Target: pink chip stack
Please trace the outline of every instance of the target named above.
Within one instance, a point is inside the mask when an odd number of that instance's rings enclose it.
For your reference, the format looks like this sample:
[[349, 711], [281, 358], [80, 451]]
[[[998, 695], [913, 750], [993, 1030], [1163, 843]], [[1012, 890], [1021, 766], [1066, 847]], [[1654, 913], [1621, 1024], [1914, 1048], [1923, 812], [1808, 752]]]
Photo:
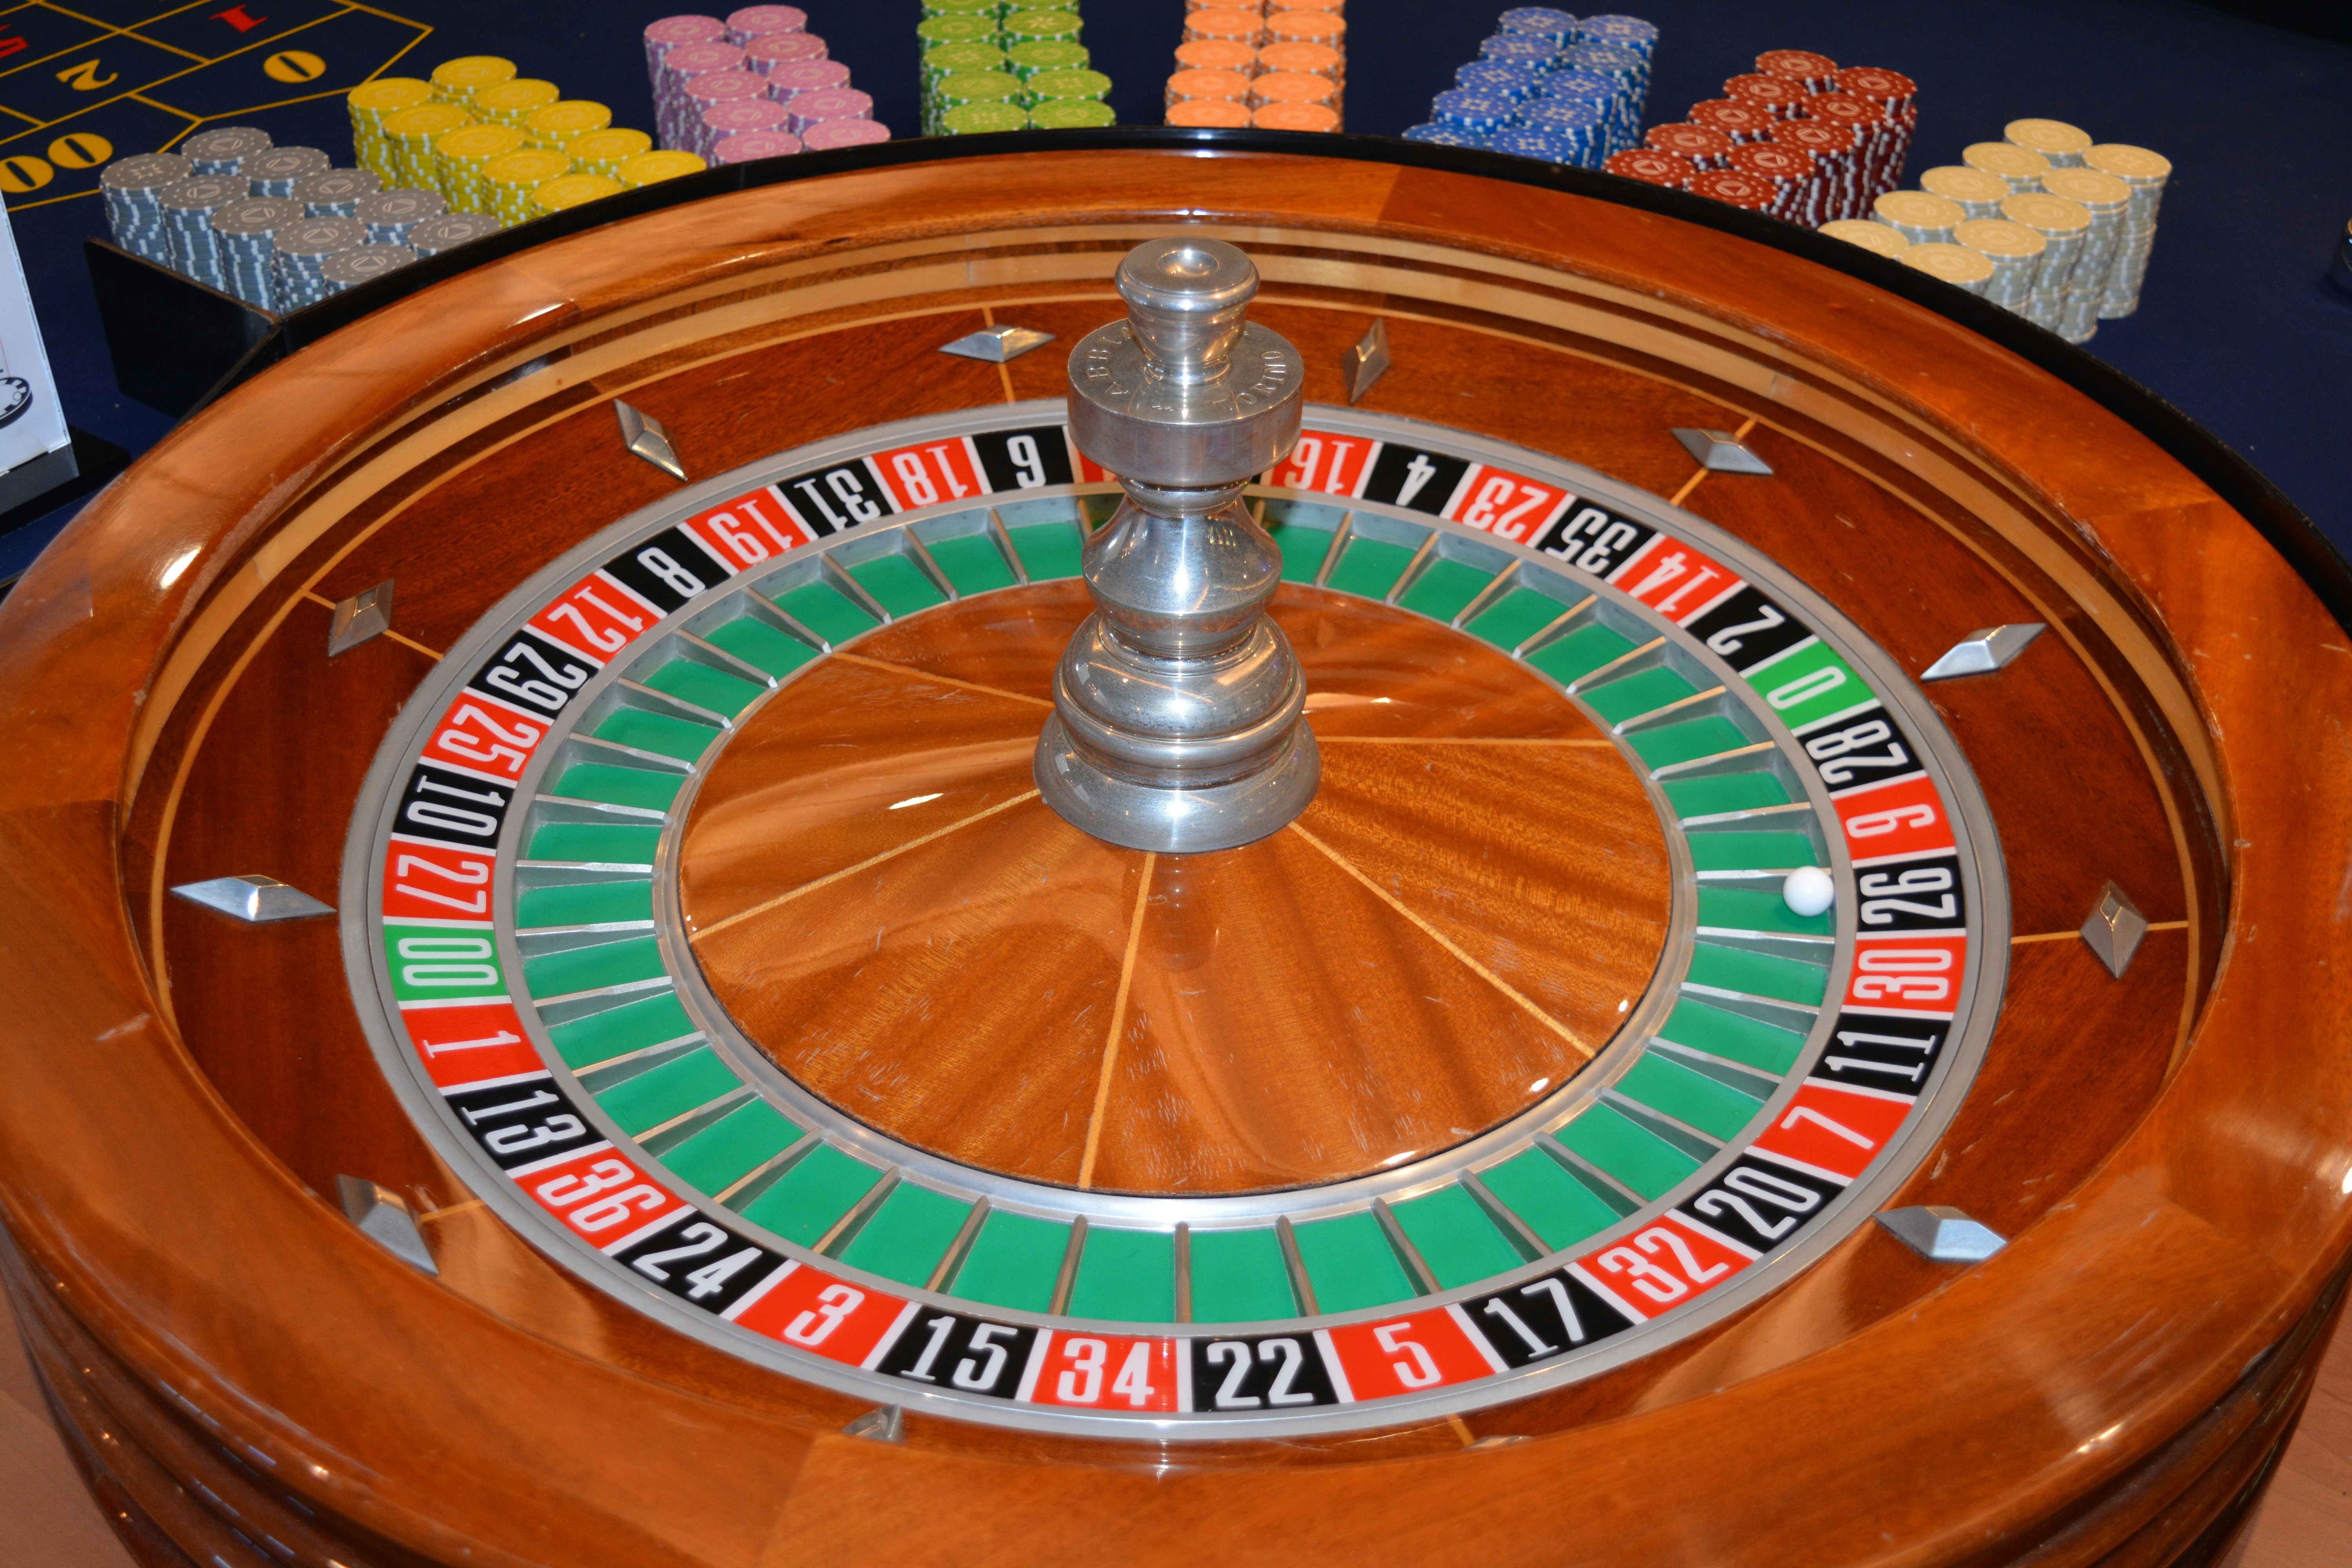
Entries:
[[725, 37], [732, 43], [747, 47], [753, 38], [764, 36], [799, 34], [805, 30], [806, 14], [799, 7], [782, 5], [762, 5], [740, 8], [725, 18]]
[[813, 60], [781, 66], [767, 75], [769, 95], [780, 103], [789, 103], [799, 95], [810, 92], [848, 87], [850, 79], [849, 68], [840, 62], [832, 60]]
[[775, 156], [809, 148], [851, 146], [889, 140], [888, 130], [873, 122], [871, 96], [849, 87], [849, 68], [829, 58], [824, 39], [806, 30], [806, 13], [793, 5], [761, 5], [739, 8], [724, 19], [692, 15], [663, 18], [644, 29], [660, 144], [725, 163]]
[[744, 46], [747, 68], [767, 75], [784, 65], [826, 59], [828, 51], [825, 40], [815, 35], [803, 32], [764, 35], [753, 38]]
[[718, 139], [708, 155], [714, 164], [731, 164], [799, 153], [803, 148], [800, 139], [784, 131], [758, 131], [734, 133]]
[[817, 152], [890, 141], [890, 132], [887, 127], [868, 118], [824, 121], [812, 125], [802, 138], [806, 151]]
[[845, 87], [826, 89], [795, 95], [786, 106], [790, 113], [790, 131], [806, 140], [814, 128], [834, 121], [871, 120], [872, 98], [863, 91]]
[[726, 41], [727, 28], [718, 18], [703, 16], [677, 16], [658, 20], [646, 26], [643, 36], [648, 74], [658, 88], [659, 72], [665, 55], [670, 47], [680, 45]]
[[654, 93], [657, 133], [664, 146], [680, 147], [685, 132], [704, 105], [695, 103], [689, 109], [688, 84], [703, 76], [738, 72], [758, 82], [761, 79], [742, 69], [743, 50], [722, 40], [674, 45], [666, 50], [655, 72]]
[[688, 149], [709, 158], [715, 158], [714, 149], [720, 141], [740, 135], [785, 132], [789, 121], [789, 110], [771, 98], [744, 98], [717, 103], [703, 110], [694, 144]]

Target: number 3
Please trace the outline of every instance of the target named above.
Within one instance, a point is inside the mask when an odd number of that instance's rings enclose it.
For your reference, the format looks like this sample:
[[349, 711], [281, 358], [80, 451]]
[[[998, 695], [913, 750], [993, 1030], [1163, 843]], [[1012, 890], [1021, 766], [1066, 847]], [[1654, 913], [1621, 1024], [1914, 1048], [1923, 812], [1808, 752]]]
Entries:
[[784, 1330], [784, 1337], [795, 1343], [812, 1347], [821, 1345], [839, 1328], [843, 1321], [865, 1301], [865, 1293], [843, 1284], [836, 1283], [826, 1287], [820, 1292], [815, 1309], [801, 1312]]

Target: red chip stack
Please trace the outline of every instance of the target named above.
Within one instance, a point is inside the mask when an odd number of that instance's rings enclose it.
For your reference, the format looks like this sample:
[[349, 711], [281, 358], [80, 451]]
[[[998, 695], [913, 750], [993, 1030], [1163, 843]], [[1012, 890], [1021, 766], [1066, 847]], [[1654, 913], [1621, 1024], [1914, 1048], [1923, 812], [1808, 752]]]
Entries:
[[1804, 151], [1772, 141], [1735, 146], [1729, 156], [1729, 168], [1773, 182], [1780, 195], [1769, 211], [1774, 216], [1811, 227], [1822, 220], [1811, 215], [1822, 204], [1814, 158]]
[[1906, 75], [1879, 68], [1851, 68], [1837, 72], [1837, 91], [1875, 106], [1885, 118], [1888, 134], [1882, 138], [1876, 163], [1865, 163], [1865, 180], [1882, 180], [1878, 193], [1898, 186], [1916, 121], [1916, 83]]
[[1805, 50], [1778, 49], [1758, 56], [1755, 72], [1727, 80], [1724, 98], [1694, 104], [1683, 122], [1654, 128], [1645, 139], [1648, 148], [1686, 159], [1699, 174], [1738, 175], [1737, 180], [1695, 178], [1687, 188], [1738, 205], [1814, 226], [1839, 218], [1869, 216], [1874, 198], [1899, 185], [1916, 117], [1916, 83], [1901, 73], [1878, 68], [1842, 68], [1830, 58]]
[[1751, 211], [1769, 214], [1780, 198], [1780, 192], [1773, 181], [1739, 170], [1729, 168], [1695, 172], [1687, 188], [1696, 195]]
[[1611, 174], [1675, 189], [1687, 189], [1702, 172], [1695, 168], [1689, 160], [1674, 153], [1646, 147], [1622, 150], [1610, 156], [1603, 166]]
[[1723, 84], [1726, 96], [1732, 100], [1755, 104], [1780, 119], [1793, 118], [1801, 112], [1801, 104], [1810, 95], [1810, 89], [1801, 84], [1773, 75], [1759, 73], [1731, 78]]
[[1685, 118], [1689, 122], [1721, 132], [1738, 143], [1767, 140], [1777, 123], [1776, 118], [1766, 107], [1727, 99], [1702, 101], [1692, 106]]
[[1652, 149], [1671, 153], [1686, 159], [1696, 169], [1723, 168], [1735, 142], [1725, 132], [1696, 124], [1682, 122], [1654, 126], [1645, 133], [1645, 145]]
[[1800, 85], [1811, 93], [1834, 90], [1838, 68], [1834, 60], [1810, 51], [1785, 49], [1769, 51], [1757, 58], [1757, 72], [1783, 79]]

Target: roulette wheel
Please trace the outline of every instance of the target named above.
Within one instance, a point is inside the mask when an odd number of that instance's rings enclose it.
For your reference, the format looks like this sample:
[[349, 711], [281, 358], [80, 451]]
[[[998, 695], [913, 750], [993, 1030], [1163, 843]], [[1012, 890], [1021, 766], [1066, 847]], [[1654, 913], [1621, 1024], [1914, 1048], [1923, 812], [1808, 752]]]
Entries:
[[2053, 341], [1849, 247], [1622, 182], [1391, 143], [1165, 132], [882, 149], [667, 188], [408, 292], [220, 399], [93, 505], [0, 610], [8, 738], [6, 1275], [61, 1426], [117, 1527], [147, 1561], [621, 1563], [1098, 1560], [2164, 1563], [2210, 1556], [2291, 1428], [2339, 1300], [2351, 1188], [2335, 959], [2347, 774], [2326, 737], [2347, 688], [2337, 578], [2254, 477]]

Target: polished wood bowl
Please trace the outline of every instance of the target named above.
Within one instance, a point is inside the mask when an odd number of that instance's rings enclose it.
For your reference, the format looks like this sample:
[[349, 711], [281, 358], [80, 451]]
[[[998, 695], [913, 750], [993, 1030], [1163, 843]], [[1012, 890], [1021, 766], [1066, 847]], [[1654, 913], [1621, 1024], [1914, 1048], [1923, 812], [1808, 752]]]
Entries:
[[[66, 1436], [123, 1538], [150, 1563], [786, 1564], [857, 1554], [879, 1562], [2163, 1563], [2210, 1555], [2293, 1426], [2337, 1301], [2352, 1231], [2352, 1086], [2340, 927], [2352, 784], [2335, 726], [2352, 703], [2340, 569], [2259, 479], [2092, 361], [1948, 288], [1766, 220], [1574, 172], [1523, 177], [1509, 161], [1335, 139], [1044, 137], [946, 158], [899, 146], [660, 192], [423, 284], [226, 394], [96, 500], [0, 606], [0, 1166], [8, 1283]], [[2010, 878], [2014, 942], [2000, 1032], [1965, 1105], [1894, 1202], [1955, 1204], [2014, 1239], [1968, 1268], [1929, 1263], [1867, 1224], [1780, 1293], [1699, 1334], [1551, 1394], [1339, 1438], [1155, 1447], [912, 1418], [898, 1443], [842, 1433], [870, 1405], [740, 1362], [625, 1309], [526, 1245], [444, 1166], [396, 1102], [359, 1030], [330, 921], [234, 928], [165, 889], [241, 870], [331, 889], [361, 780], [403, 700], [464, 630], [540, 563], [675, 487], [614, 438], [614, 397], [661, 419], [700, 474], [882, 421], [1060, 395], [1058, 353], [984, 365], [938, 345], [1001, 319], [1076, 338], [1118, 313], [1110, 270], [1132, 243], [1181, 223], [1244, 245], [1265, 275], [1255, 313], [1307, 353], [1310, 399], [1342, 404], [1341, 352], [1383, 317], [1396, 363], [1364, 406], [1525, 444], [1677, 500], [1808, 580], [1914, 670], [1976, 626], [2042, 620], [2053, 630], [2017, 679], [1932, 689], [1990, 800]], [[348, 1173], [410, 1195], [443, 1273], [414, 1271], [346, 1221], [331, 1196]], [[2073, 933], [2111, 878], [2147, 911], [2152, 931], [2119, 982]], [[394, 634], [325, 660], [331, 605], [388, 577], [398, 583]], [[1773, 475], [1701, 478], [1673, 426], [1737, 430]]]

